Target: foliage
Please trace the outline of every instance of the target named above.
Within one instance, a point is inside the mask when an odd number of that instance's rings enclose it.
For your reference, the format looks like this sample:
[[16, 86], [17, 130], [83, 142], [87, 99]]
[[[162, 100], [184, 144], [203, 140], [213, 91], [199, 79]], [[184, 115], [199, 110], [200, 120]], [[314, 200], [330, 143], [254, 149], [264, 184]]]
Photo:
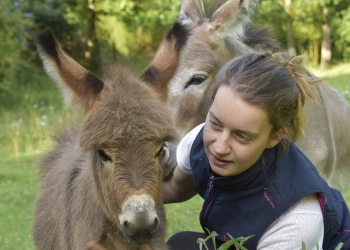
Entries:
[[[35, 52], [34, 39], [36, 31], [49, 27], [53, 30], [58, 40], [62, 42], [65, 50], [80, 63], [95, 73], [99, 73], [100, 63], [109, 60], [117, 61], [128, 64], [133, 64], [140, 61], [140, 58], [150, 60], [169, 26], [176, 20], [179, 13], [181, 0], [151, 0], [147, 1], [137, 0], [30, 0], [0, 0], [0, 17], [2, 21], [0, 25], [0, 34], [7, 39], [0, 40], [0, 51], [3, 56], [0, 65], [0, 93], [22, 84], [28, 84], [27, 79], [31, 78], [35, 81], [40, 63]], [[293, 31], [297, 53], [306, 54], [317, 64], [319, 59], [322, 35], [322, 25], [325, 20], [322, 14], [322, 7], [327, 6], [330, 10], [330, 22], [332, 26], [332, 41], [334, 61], [350, 61], [350, 2], [346, 0], [318, 0], [312, 1], [292, 0]], [[283, 0], [263, 0], [257, 8], [254, 23], [261, 25], [272, 25], [274, 32], [282, 44], [286, 44], [286, 14], [282, 5]], [[144, 64], [135, 67], [144, 68]]]
[[248, 249], [243, 246], [244, 242], [255, 236], [253, 235], [246, 237], [233, 238], [230, 234], [227, 233], [227, 234], [230, 239], [219, 247], [220, 248], [216, 248], [216, 241], [215, 237], [219, 235], [214, 231], [210, 232], [206, 227], [206, 231], [207, 231], [209, 235], [204, 239], [199, 238], [197, 242], [199, 245], [199, 249], [202, 250], [203, 248], [203, 246], [208, 250], [206, 243], [208, 240], [212, 240], [213, 241], [214, 249], [217, 250], [226, 250], [230, 248], [232, 246], [234, 246], [236, 250], [246, 250]]
[[181, 1], [175, 0], [166, 1], [156, 0], [145, 1], [139, 0], [110, 0], [106, 1], [100, 1], [104, 3], [100, 5], [100, 11], [98, 12], [104, 13], [104, 16], [116, 18], [118, 22], [123, 23], [126, 30], [135, 35], [135, 45], [140, 49], [148, 51], [153, 51], [157, 49], [160, 41], [169, 27], [177, 18], [179, 12]]
[[28, 46], [29, 42], [31, 39], [29, 31], [33, 26], [33, 21], [31, 18], [31, 13], [27, 13], [27, 6], [26, 2], [20, 1], [0, 0], [0, 37], [2, 38], [0, 41], [0, 52], [1, 56], [0, 65], [0, 94], [9, 90], [15, 83], [22, 84], [26, 84], [26, 79], [23, 74], [33, 71], [33, 65], [31, 64], [34, 54]]
[[[230, 234], [227, 233], [228, 237], [229, 235], [230, 240], [221, 245], [218, 249], [216, 246], [216, 242], [215, 237], [218, 236], [216, 232], [215, 231], [211, 232], [207, 229], [206, 229], [209, 235], [205, 239], [199, 238], [197, 242], [199, 245], [199, 249], [202, 250], [203, 246], [208, 250], [208, 248], [206, 244], [207, 241], [211, 239], [213, 241], [214, 249], [217, 250], [226, 250], [230, 248], [232, 246], [234, 246], [236, 250], [248, 250], [243, 245], [247, 240], [255, 236], [253, 235], [246, 237], [233, 238]], [[340, 250], [343, 245], [343, 243], [342, 242], [338, 244], [334, 250]], [[306, 250], [306, 246], [304, 242], [302, 242], [302, 250]], [[316, 250], [320, 250], [320, 248], [318, 244], [316, 244]]]
[[[343, 245], [342, 241], [341, 243], [338, 244], [334, 250], [340, 250]], [[303, 241], [302, 243], [302, 250], [307, 250], [306, 247], [305, 243]], [[320, 246], [317, 244], [316, 243], [316, 248], [317, 250], [321, 250]]]
[[[293, 31], [296, 48], [298, 54], [307, 54], [313, 60], [315, 65], [319, 63], [319, 59], [321, 51], [322, 31], [322, 26], [325, 22], [327, 17], [331, 26], [332, 34], [332, 46], [333, 54], [336, 60], [349, 60], [350, 26], [350, 2], [346, 0], [335, 0], [337, 1], [323, 0], [308, 1], [300, 0], [291, 0], [291, 9], [293, 21]], [[260, 25], [272, 25], [277, 38], [281, 41], [282, 45], [286, 46], [286, 14], [279, 2], [275, 0], [265, 0], [260, 2], [256, 12], [254, 22]], [[326, 7], [330, 10], [328, 15], [323, 15], [323, 7]]]
[[[199, 249], [202, 250], [203, 246], [208, 250], [206, 243], [209, 240], [213, 240], [214, 250], [226, 250], [230, 248], [232, 246], [234, 246], [236, 250], [248, 250], [243, 245], [246, 241], [255, 236], [253, 235], [246, 237], [233, 238], [230, 234], [227, 233], [228, 237], [229, 235], [230, 240], [221, 245], [218, 249], [216, 246], [216, 241], [215, 237], [219, 235], [214, 231], [210, 232], [206, 227], [206, 231], [207, 231], [209, 235], [204, 239], [200, 238], [196, 241], [199, 245]], [[340, 250], [344, 243], [340, 242], [336, 247], [334, 250]], [[302, 242], [302, 250], [306, 250], [306, 246], [304, 242]], [[316, 250], [320, 250], [320, 248], [318, 244], [316, 244]]]
[[156, 28], [160, 26], [167, 26], [174, 22], [177, 18], [178, 13], [180, 8], [180, 1], [174, 0], [167, 1], [155, 0], [151, 1], [133, 0], [121, 0], [117, 1], [109, 0], [110, 8], [108, 8], [117, 14], [117, 18], [123, 21], [129, 28], [134, 29], [140, 26], [147, 30], [151, 30]]
[[334, 24], [336, 32], [334, 34], [335, 47], [336, 47], [338, 52], [340, 53], [340, 57], [342, 57], [346, 62], [350, 62], [350, 5], [349, 7], [338, 11], [336, 14], [337, 18], [334, 20]]

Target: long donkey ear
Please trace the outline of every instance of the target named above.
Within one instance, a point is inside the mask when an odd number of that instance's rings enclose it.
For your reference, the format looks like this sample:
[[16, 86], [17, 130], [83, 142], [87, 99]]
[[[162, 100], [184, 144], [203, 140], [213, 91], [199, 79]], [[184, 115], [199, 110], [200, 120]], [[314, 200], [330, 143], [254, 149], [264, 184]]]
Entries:
[[191, 24], [196, 22], [199, 17], [198, 18], [198, 13], [192, 11], [199, 9], [197, 8], [202, 6], [198, 5], [200, 4], [200, 2], [191, 0], [182, 0], [180, 14], [178, 18], [178, 21], [183, 24], [191, 23]]
[[200, 25], [205, 18], [209, 18], [208, 13], [210, 13], [209, 15], [215, 11], [218, 7], [222, 5], [223, 0], [182, 0], [181, 8], [179, 18], [178, 16], [178, 21], [183, 24], [198, 25]]
[[207, 26], [207, 31], [219, 39], [221, 39], [227, 35], [240, 37], [244, 35], [244, 26], [250, 22], [250, 18], [253, 13], [258, 0], [229, 0], [222, 5], [213, 13]]
[[99, 97], [99, 95], [103, 88], [104, 84], [101, 80], [88, 71], [78, 63], [67, 55], [61, 48], [50, 29], [48, 29], [41, 32], [39, 32], [36, 37], [37, 49], [45, 70], [50, 77], [56, 82], [62, 91], [66, 105], [78, 104], [86, 111], [90, 109], [93, 104]]

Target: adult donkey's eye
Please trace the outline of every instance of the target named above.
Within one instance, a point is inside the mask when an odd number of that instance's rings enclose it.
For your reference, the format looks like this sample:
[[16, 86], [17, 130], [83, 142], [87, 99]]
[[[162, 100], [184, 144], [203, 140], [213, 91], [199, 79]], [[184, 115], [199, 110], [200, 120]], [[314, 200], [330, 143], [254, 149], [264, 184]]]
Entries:
[[161, 148], [159, 150], [156, 155], [156, 157], [160, 157], [164, 156], [165, 152], [166, 145], [164, 143]]
[[112, 160], [103, 150], [99, 150], [98, 153], [102, 161], [106, 162], [107, 161], [112, 161]]
[[185, 89], [192, 85], [198, 85], [205, 81], [208, 77], [206, 75], [202, 74], [195, 74], [197, 75], [193, 75], [191, 79], [189, 80], [184, 89]]

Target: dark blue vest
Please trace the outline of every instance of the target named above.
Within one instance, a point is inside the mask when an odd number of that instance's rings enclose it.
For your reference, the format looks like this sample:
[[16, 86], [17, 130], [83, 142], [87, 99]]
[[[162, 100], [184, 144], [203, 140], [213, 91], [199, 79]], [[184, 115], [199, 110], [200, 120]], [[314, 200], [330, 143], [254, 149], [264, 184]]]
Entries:
[[317, 194], [324, 215], [324, 240], [322, 248], [326, 250], [333, 250], [340, 241], [344, 243], [343, 249], [350, 249], [350, 215], [349, 210], [341, 194], [326, 183], [313, 165], [301, 151], [293, 143], [289, 151], [283, 154], [279, 144], [273, 148], [266, 150], [262, 158], [248, 170], [236, 176], [228, 177], [221, 177], [212, 172], [203, 146], [203, 128], [196, 138], [191, 149], [190, 159], [195, 189], [204, 200], [203, 207], [200, 216], [201, 226], [219, 234], [218, 240], [228, 241], [227, 232], [235, 238], [245, 236], [256, 235], [243, 245], [249, 250], [256, 249], [258, 241], [262, 235], [271, 224], [294, 204], [304, 197], [311, 194]]

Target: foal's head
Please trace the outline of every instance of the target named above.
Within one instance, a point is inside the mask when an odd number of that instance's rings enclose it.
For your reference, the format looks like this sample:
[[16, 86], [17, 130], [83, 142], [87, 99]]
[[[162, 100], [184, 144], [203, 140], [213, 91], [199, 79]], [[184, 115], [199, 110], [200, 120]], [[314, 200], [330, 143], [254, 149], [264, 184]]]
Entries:
[[78, 139], [80, 147], [80, 151], [84, 152], [84, 159], [80, 159], [86, 162], [86, 171], [90, 171], [94, 190], [99, 205], [108, 220], [128, 237], [131, 241], [140, 244], [148, 241], [157, 229], [159, 224], [158, 212], [161, 208], [161, 193], [160, 188], [162, 177], [172, 171], [164, 166], [173, 167], [173, 164], [166, 164], [164, 143], [176, 141], [176, 133], [167, 108], [160, 104], [156, 95], [148, 86], [133, 75], [128, 68], [120, 66], [109, 66], [104, 69], [105, 80], [101, 80], [89, 72], [72, 59], [66, 55], [55, 40], [51, 32], [47, 30], [38, 36], [38, 49], [46, 70], [62, 89], [67, 102], [81, 105], [85, 111], [85, 116], [79, 127]]

